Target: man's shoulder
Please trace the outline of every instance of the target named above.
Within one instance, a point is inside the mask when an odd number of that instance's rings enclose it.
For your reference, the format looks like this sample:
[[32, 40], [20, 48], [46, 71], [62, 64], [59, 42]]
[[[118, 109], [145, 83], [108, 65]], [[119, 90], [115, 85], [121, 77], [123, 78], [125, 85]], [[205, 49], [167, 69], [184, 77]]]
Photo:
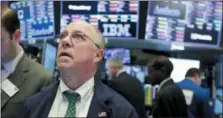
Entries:
[[115, 81], [119, 81], [125, 83], [129, 83], [127, 82], [138, 84], [140, 84], [140, 82], [137, 78], [133, 76], [128, 74], [129, 73], [124, 72], [122, 73], [118, 76], [117, 75], [116, 79], [112, 79]]
[[122, 96], [112, 89], [106, 86], [104, 86], [104, 91], [105, 93], [110, 95], [111, 97], [109, 99], [108, 105], [110, 109], [111, 107], [114, 116], [121, 116], [130, 117], [134, 118], [132, 117], [137, 117], [137, 114], [135, 110], [131, 104]]
[[37, 62], [36, 62], [33, 60], [27, 57], [24, 57], [24, 61], [29, 65], [31, 65], [29, 67], [38, 72], [44, 72], [44, 73], [49, 75], [51, 73], [45, 68], [44, 67], [44, 66], [40, 64]]
[[122, 96], [119, 94], [114, 90], [105, 85], [102, 87], [104, 87], [104, 91], [105, 93], [110, 95], [111, 97], [110, 98], [110, 102], [113, 107], [123, 108], [128, 109], [132, 109], [133, 108], [131, 104]]
[[26, 63], [27, 67], [29, 70], [30, 75], [33, 77], [39, 77], [41, 79], [47, 80], [51, 80], [52, 78], [52, 73], [50, 73], [45, 67], [40, 64], [25, 56], [24, 57], [22, 61]]
[[178, 85], [174, 83], [169, 85], [168, 85], [164, 87], [164, 88], [160, 90], [159, 95], [164, 95], [162, 96], [171, 95], [175, 95], [180, 93], [183, 91], [179, 88], [181, 87], [176, 86]]
[[43, 103], [45, 99], [46, 101], [45, 97], [46, 98], [53, 95], [54, 93], [55, 95], [58, 87], [56, 83], [55, 83], [53, 84], [52, 84], [45, 86], [42, 88], [41, 89], [41, 90], [32, 96], [27, 99], [25, 103], [29, 106], [32, 107], [32, 105], [36, 105], [41, 103], [41, 100]]

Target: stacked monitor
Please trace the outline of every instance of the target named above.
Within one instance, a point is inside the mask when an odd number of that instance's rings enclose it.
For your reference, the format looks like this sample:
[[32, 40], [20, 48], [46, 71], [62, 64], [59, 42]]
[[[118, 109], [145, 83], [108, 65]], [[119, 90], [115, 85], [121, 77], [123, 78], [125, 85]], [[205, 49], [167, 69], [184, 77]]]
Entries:
[[106, 49], [105, 52], [104, 58], [107, 59], [114, 57], [119, 58], [121, 59], [122, 63], [126, 64], [130, 63], [131, 58], [130, 55], [130, 50], [129, 49], [121, 48], [113, 48], [109, 49]]
[[20, 20], [20, 28], [22, 33], [21, 36], [21, 40], [35, 39], [50, 38], [54, 37], [55, 35], [55, 29], [54, 24], [55, 26], [54, 19], [55, 21], [54, 14], [54, 5], [53, 1], [21, 1], [19, 2], [12, 2], [10, 6], [13, 9], [17, 12], [19, 20]]
[[125, 71], [129, 74], [135, 77], [143, 84], [145, 83], [145, 78], [148, 74], [147, 73], [147, 67], [146, 66], [134, 65], [125, 65], [124, 68]]
[[222, 32], [221, 33], [222, 27], [222, 1], [215, 2], [209, 1], [151, 1], [148, 6], [147, 19], [146, 23], [145, 40], [151, 40], [151, 39], [164, 41], [171, 42], [184, 42], [188, 44], [198, 44], [204, 46], [218, 47], [220, 43]]
[[88, 22], [98, 27], [101, 31], [105, 37], [114, 39], [117, 38], [132, 39], [136, 39], [138, 36], [138, 14], [139, 2], [135, 0], [130, 0], [132, 1], [61, 1], [61, 30], [64, 30], [65, 26], [67, 26], [70, 22], [78, 20], [83, 20]]
[[43, 63], [45, 68], [46, 68], [51, 72], [53, 73], [55, 68], [56, 62], [57, 48], [54, 46], [48, 43], [46, 43], [44, 55], [43, 59], [44, 57], [44, 63]]

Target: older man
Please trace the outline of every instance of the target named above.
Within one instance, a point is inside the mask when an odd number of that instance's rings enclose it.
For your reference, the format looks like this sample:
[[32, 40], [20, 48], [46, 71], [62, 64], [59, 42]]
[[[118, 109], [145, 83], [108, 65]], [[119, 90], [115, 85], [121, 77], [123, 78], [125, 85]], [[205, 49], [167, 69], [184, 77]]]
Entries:
[[123, 64], [119, 58], [109, 58], [106, 62], [106, 68], [109, 78], [113, 78], [108, 82], [108, 86], [115, 90], [117, 92], [129, 101], [130, 103], [135, 109], [139, 117], [146, 117], [146, 114], [144, 102], [144, 90], [142, 85], [139, 80], [132, 76], [126, 73], [124, 69], [124, 65]]
[[53, 117], [111, 117], [117, 118], [116, 117], [136, 118], [138, 117], [133, 107], [122, 97], [102, 83], [98, 78], [94, 78], [97, 69], [97, 65], [99, 61], [103, 58], [104, 53], [105, 43], [101, 34], [95, 27], [83, 21], [77, 21], [69, 24], [64, 31], [60, 34], [60, 42], [58, 48], [58, 52], [57, 63], [61, 78], [59, 83], [43, 88], [42, 92], [35, 95], [28, 99], [24, 106], [23, 112], [21, 113], [22, 117], [36, 117], [40, 118]]

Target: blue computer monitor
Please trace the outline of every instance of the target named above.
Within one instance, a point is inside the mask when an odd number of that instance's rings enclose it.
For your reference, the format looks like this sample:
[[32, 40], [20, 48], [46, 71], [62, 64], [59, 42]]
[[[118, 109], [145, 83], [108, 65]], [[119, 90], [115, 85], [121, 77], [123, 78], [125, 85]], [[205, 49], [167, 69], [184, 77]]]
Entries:
[[126, 64], [131, 62], [131, 58], [130, 51], [129, 49], [121, 48], [110, 48], [112, 49], [107, 49], [105, 50], [105, 54], [104, 58], [107, 59], [113, 57], [120, 58], [122, 62], [122, 63]]
[[10, 4], [11, 8], [15, 10], [17, 12], [19, 20], [20, 20], [20, 28], [22, 33], [21, 36], [21, 40], [36, 39], [51, 38], [55, 36], [55, 24], [54, 9], [54, 5], [53, 1], [20, 1], [18, 2], [13, 2]]
[[177, 42], [183, 42], [189, 45], [196, 45], [208, 47], [219, 47], [222, 35], [222, 1], [149, 1], [148, 8], [146, 24], [145, 37], [146, 40], [152, 40], [158, 42], [162, 42], [164, 41], [168, 43]]
[[126, 39], [137, 39], [138, 37], [138, 28], [139, 2], [136, 0], [133, 0], [129, 1], [61, 1], [61, 30], [63, 30], [70, 22], [78, 20], [83, 20], [88, 22], [98, 27], [106, 38], [115, 39], [119, 38]]
[[145, 81], [147, 74], [147, 70], [146, 66], [134, 65], [124, 65], [124, 70], [129, 74], [135, 77], [143, 84], [145, 83]]
[[44, 67], [48, 69], [50, 72], [54, 72], [55, 68], [56, 62], [57, 48], [54, 46], [48, 43], [46, 43], [44, 57]]
[[223, 111], [222, 113], [223, 108], [222, 107], [223, 105], [221, 101], [217, 99], [215, 99], [214, 102], [215, 102], [214, 109], [214, 113], [217, 115], [223, 115]]
[[145, 82], [145, 78], [147, 75], [147, 70], [146, 66], [134, 65], [132, 65], [131, 67], [132, 71], [131, 69], [131, 75], [137, 77], [135, 78], [139, 79], [139, 80], [143, 85]]

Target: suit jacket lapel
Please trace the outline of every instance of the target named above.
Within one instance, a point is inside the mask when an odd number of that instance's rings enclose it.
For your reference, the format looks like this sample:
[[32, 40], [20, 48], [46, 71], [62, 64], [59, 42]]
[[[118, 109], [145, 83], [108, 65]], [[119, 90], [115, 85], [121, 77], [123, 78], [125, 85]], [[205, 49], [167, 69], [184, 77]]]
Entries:
[[[55, 83], [57, 84], [53, 84], [47, 87], [49, 88], [47, 90], [43, 90], [43, 92], [47, 91], [46, 96], [43, 97], [44, 104], [42, 105], [44, 105], [39, 113], [39, 116], [37, 117], [42, 118], [47, 118], [51, 109], [52, 106], [57, 93], [58, 88], [59, 84], [59, 82]], [[45, 106], [47, 107], [44, 107]]]
[[112, 95], [109, 93], [107, 92], [110, 92], [105, 90], [107, 89], [104, 84], [102, 84], [101, 80], [95, 78], [95, 92], [92, 100], [91, 103], [88, 113], [87, 117], [98, 117], [102, 118], [104, 117], [108, 117], [112, 114], [110, 114], [110, 109], [108, 105], [109, 103], [110, 98], [111, 100]]
[[[23, 56], [17, 66], [15, 70], [8, 78], [17, 88], [19, 88], [24, 80], [26, 79], [26, 76], [29, 70], [28, 69], [29, 65], [26, 65], [29, 63], [26, 63], [26, 58], [27, 57]], [[2, 90], [1, 99], [2, 99], [1, 102], [1, 108], [3, 108], [10, 99], [10, 97], [3, 91]]]

